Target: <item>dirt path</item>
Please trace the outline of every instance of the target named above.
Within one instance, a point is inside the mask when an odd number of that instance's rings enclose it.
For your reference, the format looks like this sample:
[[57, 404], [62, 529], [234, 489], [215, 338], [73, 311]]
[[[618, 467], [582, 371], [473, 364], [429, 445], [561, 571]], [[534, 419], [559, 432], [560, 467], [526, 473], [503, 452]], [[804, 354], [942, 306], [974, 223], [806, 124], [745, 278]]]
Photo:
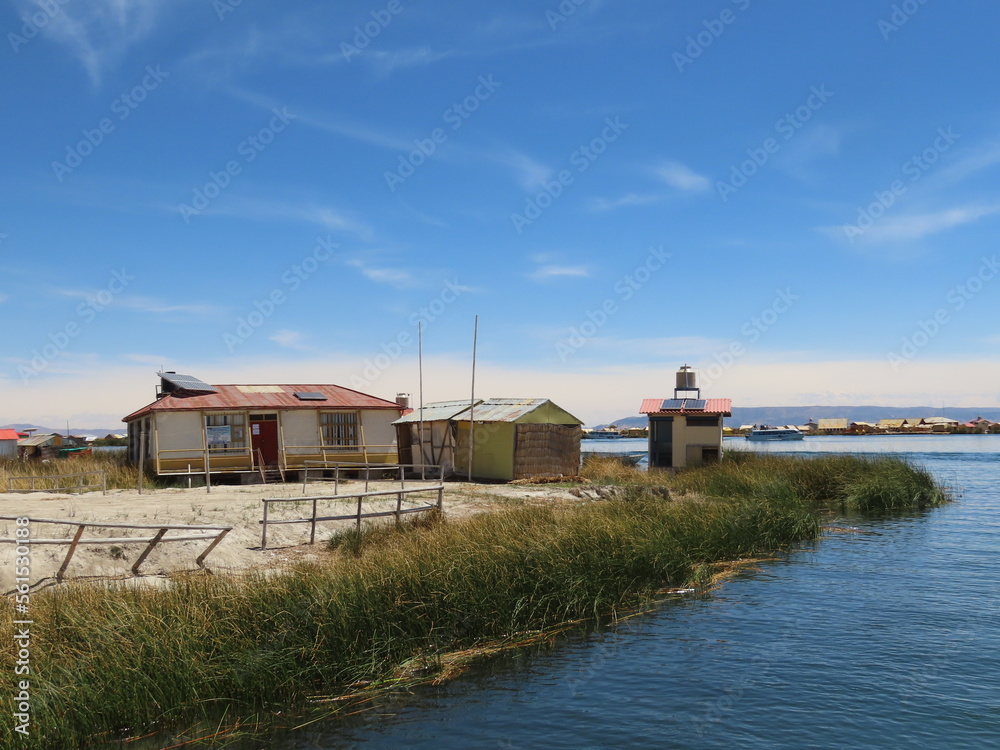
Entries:
[[[309, 545], [309, 524], [268, 526], [268, 550], [261, 551], [262, 498], [302, 497], [302, 485], [272, 485], [216, 486], [207, 494], [204, 488], [146, 490], [141, 496], [134, 491], [111, 490], [106, 497], [98, 493], [76, 494], [0, 494], [0, 515], [88, 522], [151, 524], [157, 523], [232, 526], [232, 530], [208, 556], [205, 566], [216, 572], [282, 567], [297, 560], [317, 559], [325, 555], [325, 541], [339, 528], [349, 528], [354, 522], [342, 521], [319, 524], [316, 545]], [[578, 495], [566, 487], [447, 483], [444, 499], [445, 515], [459, 517], [524, 502], [550, 503], [578, 500]], [[115, 545], [101, 544], [79, 545], [66, 572], [66, 580], [94, 577], [132, 578], [130, 567], [145, 548], [145, 543]], [[142, 564], [140, 582], [151, 586], [170, 573], [197, 569], [195, 559], [207, 547], [208, 541], [160, 543]], [[69, 547], [65, 545], [37, 545], [31, 549], [31, 580], [33, 587], [52, 583]], [[0, 544], [0, 591], [8, 593], [14, 588], [15, 544]], [[78, 527], [35, 523], [31, 525], [32, 538], [71, 538]], [[271, 518], [304, 518], [311, 513], [311, 502], [272, 505]], [[156, 530], [86, 529], [84, 537], [150, 537]], [[356, 511], [356, 500], [320, 501], [320, 515], [345, 515]], [[393, 510], [395, 497], [379, 502], [366, 502], [366, 510]], [[363, 481], [341, 482], [340, 494], [365, 490]], [[15, 522], [0, 520], [0, 538], [14, 538]], [[332, 485], [310, 485], [308, 496], [332, 493]], [[436, 501], [436, 492], [414, 497], [409, 502], [423, 504]], [[370, 489], [394, 489], [395, 483], [372, 481]]]

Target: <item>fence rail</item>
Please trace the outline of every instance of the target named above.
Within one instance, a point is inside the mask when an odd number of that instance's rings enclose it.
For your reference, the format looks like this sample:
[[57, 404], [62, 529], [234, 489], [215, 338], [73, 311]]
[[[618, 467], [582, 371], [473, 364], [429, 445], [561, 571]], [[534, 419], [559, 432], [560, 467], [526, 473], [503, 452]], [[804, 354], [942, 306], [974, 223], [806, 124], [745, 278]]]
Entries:
[[[92, 471], [70, 474], [58, 474], [12, 477], [7, 477], [7, 493], [52, 492], [64, 491], [81, 493], [85, 490], [95, 489], [102, 489], [102, 494], [107, 495], [107, 484], [106, 471]], [[77, 485], [69, 487], [36, 488], [36, 480], [52, 480], [55, 479], [78, 479]], [[30, 488], [24, 489], [14, 489], [12, 484], [30, 479]], [[99, 483], [89, 484], [83, 484], [86, 476], [99, 476]]]
[[372, 470], [386, 472], [398, 472], [397, 478], [401, 488], [405, 488], [406, 474], [406, 469], [421, 470], [422, 480], [444, 481], [444, 467], [428, 465], [391, 463], [368, 463], [336, 462], [308, 460], [304, 462], [303, 475], [303, 494], [307, 493], [310, 471], [329, 472], [334, 471], [334, 494], [339, 494], [341, 470], [365, 472], [365, 491], [368, 491]]
[[[162, 542], [171, 542], [212, 540], [210, 544], [196, 559], [197, 567], [204, 567], [204, 561], [207, 556], [233, 528], [232, 526], [154, 524], [150, 525], [97, 522], [80, 522], [68, 520], [37, 518], [28, 518], [30, 524], [48, 524], [76, 526], [77, 530], [73, 538], [51, 539], [30, 538], [30, 545], [51, 544], [69, 544], [70, 548], [56, 576], [60, 583], [78, 545], [83, 544], [124, 544], [147, 543], [147, 547], [131, 567], [131, 572], [135, 575], [139, 575], [139, 568], [156, 546]], [[150, 538], [136, 537], [100, 537], [82, 538], [87, 527], [95, 528], [151, 530], [156, 529], [157, 533]], [[167, 531], [210, 531], [214, 533], [172, 537], [166, 537]], [[8, 543], [21, 544], [25, 540], [0, 538], [0, 544]], [[0, 520], [16, 521], [19, 516], [0, 516]]]
[[[316, 526], [318, 522], [349, 520], [355, 520], [359, 530], [363, 519], [391, 516], [395, 516], [398, 523], [402, 515], [442, 508], [444, 484], [426, 487], [404, 488], [337, 495], [317, 496], [290, 498], [262, 498], [263, 505], [262, 532], [262, 550], [267, 550], [267, 531], [269, 525], [296, 524], [307, 523], [311, 525], [310, 544], [315, 544]], [[312, 502], [312, 512], [309, 518], [269, 520], [269, 508], [271, 503], [286, 503], [289, 502]], [[349, 499], [358, 499], [356, 512], [348, 515], [326, 516], [317, 516], [319, 500], [331, 500], [340, 501]], [[396, 510], [363, 512], [364, 500], [368, 498], [396, 496]], [[402, 504], [404, 495], [408, 495], [429, 492], [437, 492], [437, 503], [404, 508]]]

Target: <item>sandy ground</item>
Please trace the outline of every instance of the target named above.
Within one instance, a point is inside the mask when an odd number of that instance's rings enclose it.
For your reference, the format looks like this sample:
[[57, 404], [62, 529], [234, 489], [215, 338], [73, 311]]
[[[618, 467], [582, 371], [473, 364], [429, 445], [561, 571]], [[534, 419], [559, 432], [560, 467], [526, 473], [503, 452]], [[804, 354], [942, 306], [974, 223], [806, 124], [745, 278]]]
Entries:
[[[350, 528], [354, 521], [325, 522], [317, 525], [316, 545], [309, 545], [310, 524], [268, 526], [268, 550], [261, 550], [262, 498], [303, 497], [301, 483], [236, 486], [217, 485], [207, 494], [204, 487], [148, 490], [141, 495], [130, 490], [110, 490], [106, 496], [93, 492], [80, 495], [46, 493], [0, 494], [0, 515], [81, 522], [233, 526], [232, 530], [205, 560], [205, 567], [216, 572], [279, 567], [300, 560], [325, 557], [325, 542], [337, 529]], [[541, 485], [486, 485], [446, 482], [444, 505], [446, 516], [459, 517], [500, 508], [515, 502], [565, 502], [596, 495], [596, 488], [571, 488]], [[78, 545], [65, 574], [65, 580], [113, 578], [133, 579], [130, 567], [146, 547], [146, 543]], [[67, 544], [32, 546], [30, 558], [30, 579], [33, 590], [52, 584], [78, 526], [33, 522], [29, 528], [34, 539], [67, 539]], [[137, 583], [155, 585], [173, 572], [197, 570], [196, 559], [212, 540], [181, 542], [161, 542], [143, 562]], [[0, 591], [10, 594], [15, 584], [15, 544], [0, 544]], [[300, 503], [272, 503], [269, 518], [305, 518], [311, 514], [311, 500]], [[157, 530], [86, 528], [83, 538], [151, 537]], [[319, 500], [318, 516], [346, 515], [356, 511], [357, 500]], [[403, 507], [436, 502], [436, 492], [406, 497]], [[385, 501], [365, 500], [365, 510], [394, 510], [395, 496]], [[309, 484], [308, 497], [334, 493], [332, 482]], [[364, 491], [364, 481], [341, 481], [340, 494]], [[14, 521], [0, 520], [0, 538], [13, 539], [16, 526]], [[372, 481], [369, 489], [395, 489], [395, 483]], [[186, 535], [183, 531], [169, 531], [166, 537]], [[408, 489], [422, 483], [407, 481]]]

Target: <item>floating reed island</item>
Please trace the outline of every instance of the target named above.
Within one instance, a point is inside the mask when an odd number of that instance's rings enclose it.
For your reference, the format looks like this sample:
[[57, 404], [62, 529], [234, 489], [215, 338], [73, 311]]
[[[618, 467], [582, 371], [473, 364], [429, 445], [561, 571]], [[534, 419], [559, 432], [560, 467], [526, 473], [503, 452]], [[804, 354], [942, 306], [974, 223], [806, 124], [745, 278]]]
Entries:
[[[822, 519], [836, 513], [913, 511], [945, 502], [946, 496], [926, 472], [897, 458], [841, 456], [811, 459], [730, 454], [723, 463], [674, 474], [638, 472], [613, 460], [590, 461], [584, 470], [595, 485], [614, 485], [606, 500], [544, 506], [513, 503], [501, 510], [459, 520], [435, 517], [397, 526], [391, 523], [332, 538], [330, 560], [267, 575], [178, 577], [164, 590], [67, 585], [32, 595], [31, 739], [4, 732], [0, 747], [72, 748], [112, 744], [119, 738], [153, 735], [151, 747], [175, 746], [199, 736], [221, 741], [249, 727], [295, 726], [349, 704], [344, 697], [442, 676], [457, 653], [480, 653], [546, 636], [567, 622], [606, 620], [656, 601], [666, 588], [707, 586], [722, 563], [760, 557], [818, 536]], [[13, 675], [14, 661], [8, 648], [2, 668]], [[13, 628], [8, 607], [2, 627]]]

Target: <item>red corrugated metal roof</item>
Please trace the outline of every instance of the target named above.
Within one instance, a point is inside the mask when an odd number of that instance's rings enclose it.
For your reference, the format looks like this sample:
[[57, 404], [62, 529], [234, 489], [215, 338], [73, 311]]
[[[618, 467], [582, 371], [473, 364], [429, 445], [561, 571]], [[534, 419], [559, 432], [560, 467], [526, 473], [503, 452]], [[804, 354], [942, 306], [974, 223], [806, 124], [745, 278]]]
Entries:
[[707, 399], [704, 410], [688, 410], [676, 409], [664, 410], [661, 408], [663, 403], [666, 399], [660, 398], [655, 399], [644, 399], [640, 408], [640, 414], [689, 414], [693, 415], [702, 414], [731, 416], [731, 399]]
[[[396, 403], [336, 385], [276, 385], [272, 386], [254, 385], [212, 385], [218, 392], [192, 395], [169, 394], [123, 418], [124, 423], [153, 412], [186, 411], [190, 410], [219, 411], [304, 409], [319, 410], [348, 408], [359, 409], [390, 409], [401, 411], [402, 407]], [[318, 392], [327, 397], [324, 401], [302, 401], [295, 397], [294, 392]], [[281, 388], [279, 392], [246, 392], [240, 388]]]
[[19, 439], [19, 435], [17, 431], [13, 429], [0, 429], [0, 440], [15, 440], [15, 441]]

